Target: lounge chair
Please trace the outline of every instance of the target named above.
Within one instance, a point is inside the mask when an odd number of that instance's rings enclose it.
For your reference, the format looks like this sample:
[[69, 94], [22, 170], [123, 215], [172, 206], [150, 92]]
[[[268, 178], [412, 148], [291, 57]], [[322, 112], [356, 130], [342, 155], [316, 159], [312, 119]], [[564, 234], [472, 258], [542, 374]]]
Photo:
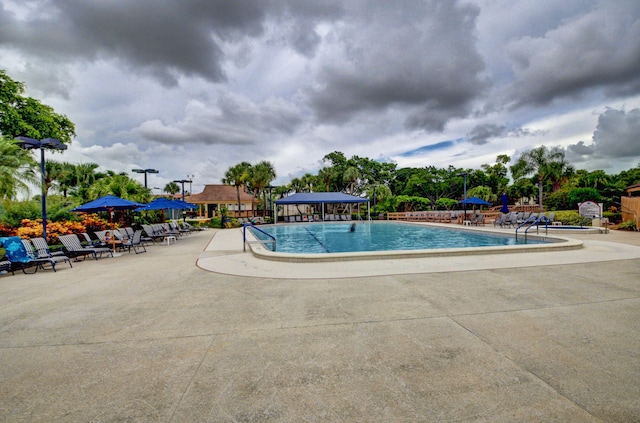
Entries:
[[49, 254], [40, 254], [40, 250], [36, 249], [30, 240], [24, 239], [23, 238], [22, 242], [28, 255], [34, 260], [40, 262], [40, 268], [45, 270], [44, 265], [48, 263], [51, 267], [54, 272], [56, 271], [55, 267], [57, 263], [64, 262], [68, 263], [72, 267], [71, 261], [68, 256], [64, 255], [58, 255], [54, 256]]
[[51, 261], [43, 259], [41, 260], [29, 255], [27, 250], [20, 237], [16, 236], [10, 237], [0, 237], [0, 245], [5, 249], [5, 253], [8, 261], [11, 263], [10, 270], [13, 275], [15, 270], [21, 270], [26, 274], [30, 272], [25, 271], [28, 268], [35, 267], [34, 271], [30, 273], [35, 273], [40, 268], [44, 269], [44, 263], [51, 263]]
[[66, 256], [64, 252], [60, 250], [59, 251], [52, 252], [47, 242], [44, 238], [41, 237], [31, 238], [31, 241], [36, 250], [38, 255], [45, 256]]
[[137, 255], [142, 252], [146, 252], [146, 249], [142, 241], [142, 229], [137, 229], [134, 233], [133, 237], [122, 240], [121, 248], [124, 250], [125, 248], [129, 253], [132, 248]]
[[142, 226], [143, 230], [147, 237], [152, 239], [154, 242], [157, 240], [163, 241], [164, 237], [164, 233], [161, 228], [159, 231], [154, 226], [145, 224], [140, 225]]
[[0, 274], [5, 274], [11, 271], [11, 262], [7, 260], [2, 260], [4, 261], [0, 261]]
[[80, 257], [86, 258], [87, 255], [92, 255], [95, 260], [102, 256], [103, 253], [109, 253], [113, 258], [113, 252], [110, 248], [104, 247], [83, 247], [80, 240], [76, 234], [70, 234], [66, 235], [59, 235], [58, 238], [63, 245], [69, 257], [73, 257], [78, 262]]
[[85, 232], [80, 235], [83, 237], [87, 244], [87, 246], [92, 246], [90, 247], [99, 246], [105, 246], [104, 242], [103, 244], [99, 239], [91, 239], [91, 238], [88, 233]]

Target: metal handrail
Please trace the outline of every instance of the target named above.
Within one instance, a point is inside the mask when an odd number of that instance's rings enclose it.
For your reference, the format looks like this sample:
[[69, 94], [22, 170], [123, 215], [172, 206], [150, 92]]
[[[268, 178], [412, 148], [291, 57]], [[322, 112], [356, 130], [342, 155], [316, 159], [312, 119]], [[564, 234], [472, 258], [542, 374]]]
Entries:
[[545, 216], [539, 216], [534, 219], [529, 219], [522, 223], [517, 227], [515, 232], [516, 236], [516, 241], [518, 236], [518, 230], [524, 226], [528, 224], [524, 231], [525, 235], [525, 242], [527, 238], [528, 230], [536, 224], [536, 231], [539, 231], [539, 225], [544, 218], [545, 230], [545, 234], [548, 235], [548, 225], [549, 219]]
[[[246, 252], [246, 244], [258, 243], [263, 244], [272, 243], [274, 252], [276, 248], [276, 238], [272, 235], [262, 230], [251, 223], [243, 223], [243, 251]], [[258, 241], [247, 241], [246, 235], [246, 231], [247, 227], [252, 227], [256, 230], [272, 239], [270, 240], [262, 240], [258, 239]]]

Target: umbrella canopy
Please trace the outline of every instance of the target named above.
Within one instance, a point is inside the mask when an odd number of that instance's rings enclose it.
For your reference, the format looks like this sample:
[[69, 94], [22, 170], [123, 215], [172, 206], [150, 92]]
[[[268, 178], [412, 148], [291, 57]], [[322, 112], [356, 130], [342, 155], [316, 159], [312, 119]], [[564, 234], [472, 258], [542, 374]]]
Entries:
[[117, 196], [107, 195], [96, 200], [86, 203], [71, 210], [73, 212], [83, 212], [88, 213], [103, 212], [117, 210], [128, 210], [143, 206], [143, 204], [138, 203], [123, 199]]
[[507, 194], [503, 194], [501, 199], [502, 205], [501, 209], [499, 210], [503, 213], [509, 213], [508, 202], [508, 198]]
[[194, 204], [178, 199], [174, 200], [173, 201], [173, 202], [184, 205], [186, 209], [193, 209], [198, 208], [198, 205]]
[[176, 200], [174, 201], [166, 199], [163, 196], [152, 201], [148, 204], [144, 205], [135, 209], [135, 211], [148, 211], [155, 210], [174, 209], [181, 210], [191, 208], [185, 204]]
[[470, 197], [463, 200], [459, 201], [460, 204], [481, 205], [487, 206], [493, 204], [477, 197]]

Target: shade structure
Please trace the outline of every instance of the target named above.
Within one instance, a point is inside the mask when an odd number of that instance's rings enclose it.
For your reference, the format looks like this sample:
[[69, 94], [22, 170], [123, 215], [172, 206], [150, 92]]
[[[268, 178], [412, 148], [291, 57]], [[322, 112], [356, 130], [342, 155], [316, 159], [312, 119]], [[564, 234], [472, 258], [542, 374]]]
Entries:
[[501, 199], [502, 205], [501, 209], [499, 210], [503, 213], [509, 213], [508, 202], [508, 198], [507, 194], [503, 194]]
[[488, 206], [493, 204], [489, 202], [477, 197], [470, 197], [463, 200], [459, 201], [460, 204], [473, 205]]
[[119, 197], [111, 195], [108, 195], [84, 204], [73, 209], [72, 212], [83, 212], [87, 213], [104, 212], [108, 212], [116, 210], [131, 210], [145, 205], [139, 203], [123, 199]]
[[368, 199], [337, 192], [318, 192], [316, 193], [297, 193], [280, 199], [275, 201], [275, 204], [281, 205], [282, 204], [297, 204], [320, 203], [364, 203], [368, 202]]
[[367, 203], [370, 201], [366, 198], [359, 197], [337, 192], [318, 192], [314, 193], [297, 193], [280, 199], [273, 202], [277, 205], [311, 204], [322, 204], [322, 218], [325, 218], [324, 214], [325, 204], [330, 203], [346, 203], [351, 204], [358, 203]]

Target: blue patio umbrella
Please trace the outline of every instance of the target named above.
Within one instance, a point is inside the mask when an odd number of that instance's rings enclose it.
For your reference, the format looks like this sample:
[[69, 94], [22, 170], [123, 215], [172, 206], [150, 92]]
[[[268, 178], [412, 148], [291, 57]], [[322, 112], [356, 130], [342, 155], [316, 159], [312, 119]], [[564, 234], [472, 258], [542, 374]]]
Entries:
[[465, 199], [458, 202], [461, 204], [485, 206], [491, 205], [492, 203], [486, 201], [480, 198], [476, 197], [469, 197]]
[[111, 195], [107, 195], [77, 207], [70, 211], [75, 212], [83, 212], [87, 213], [106, 212], [110, 212], [116, 210], [130, 210], [144, 205], [139, 203], [123, 199], [119, 197]]
[[509, 213], [508, 202], [508, 197], [506, 193], [503, 193], [501, 200], [502, 204], [502, 206], [500, 210], [503, 213]]
[[[94, 213], [99, 212], [110, 212], [110, 223], [113, 232], [113, 213], [117, 210], [131, 210], [144, 205], [139, 203], [120, 198], [112, 195], [107, 195], [77, 207], [70, 211], [75, 212]], [[113, 243], [113, 248], [115, 251], [115, 236], [112, 237]]]
[[141, 207], [136, 208], [135, 211], [140, 211], [163, 210], [168, 209], [183, 210], [191, 207], [187, 203], [183, 203], [178, 200], [172, 200], [162, 197], [156, 199], [145, 205], [141, 205]]
[[198, 205], [194, 204], [178, 199], [177, 199], [173, 201], [173, 202], [184, 205], [186, 209], [193, 209], [198, 208]]
[[165, 219], [164, 213], [165, 214], [164, 210], [183, 210], [191, 208], [188, 204], [183, 202], [179, 200], [170, 200], [164, 197], [159, 197], [149, 203], [134, 210], [139, 212], [143, 211], [162, 210], [163, 218], [163, 222]]

